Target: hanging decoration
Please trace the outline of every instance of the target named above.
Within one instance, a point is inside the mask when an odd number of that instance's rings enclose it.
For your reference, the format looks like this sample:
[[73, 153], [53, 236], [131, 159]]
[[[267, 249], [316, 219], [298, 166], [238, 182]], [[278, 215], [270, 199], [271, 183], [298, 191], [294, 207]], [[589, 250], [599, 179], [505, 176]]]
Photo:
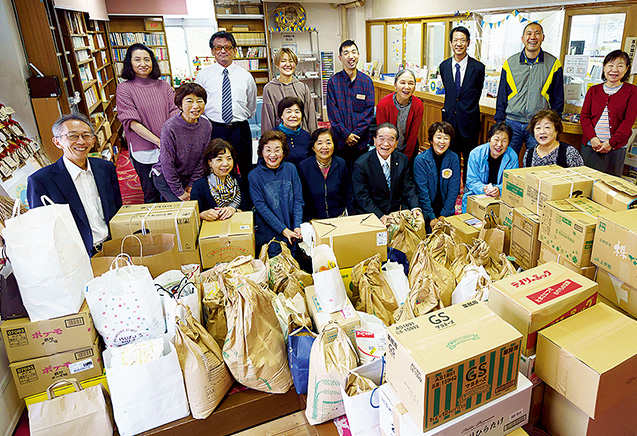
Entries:
[[516, 19], [521, 23], [541, 23], [545, 20], [551, 16], [550, 15], [539, 20], [530, 20], [522, 16], [522, 14], [518, 10], [514, 10], [503, 19], [499, 21], [495, 22], [487, 22], [484, 20], [480, 20], [480, 24], [483, 28], [487, 26], [492, 29], [494, 28], [498, 28], [511, 18]]
[[276, 27], [270, 25], [270, 30], [273, 32], [296, 32], [315, 31], [317, 28], [307, 27], [305, 25], [307, 18], [305, 9], [298, 3], [282, 3], [273, 10], [270, 15], [270, 21], [276, 24]]

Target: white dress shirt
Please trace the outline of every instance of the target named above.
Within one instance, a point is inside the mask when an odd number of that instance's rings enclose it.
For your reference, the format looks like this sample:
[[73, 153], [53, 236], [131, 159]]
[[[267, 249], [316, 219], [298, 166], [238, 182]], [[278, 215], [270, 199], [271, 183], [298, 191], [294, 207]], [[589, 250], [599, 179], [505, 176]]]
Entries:
[[456, 62], [454, 57], [452, 55], [452, 76], [455, 81], [456, 68], [456, 64], [460, 65], [460, 82], [462, 86], [468, 63], [468, 59], [469, 57], [470, 56], [466, 55], [465, 56], [460, 62]]
[[379, 160], [381, 166], [381, 170], [384, 166], [384, 163], [386, 163], [389, 165], [390, 171], [391, 173], [391, 153], [386, 160], [382, 158], [380, 154], [376, 151], [377, 156]]
[[69, 173], [80, 198], [92, 230], [93, 242], [94, 245], [104, 241], [108, 237], [109, 231], [105, 220], [101, 202], [95, 179], [90, 166], [90, 162], [87, 158], [87, 170], [82, 169], [65, 157], [63, 157], [63, 161], [67, 170]]
[[[233, 63], [227, 67], [231, 85], [232, 95], [232, 109], [233, 117], [232, 122], [246, 121], [254, 116], [256, 109], [257, 88], [253, 76], [246, 70]], [[214, 62], [213, 64], [199, 71], [194, 82], [204, 87], [207, 92], [207, 103], [205, 109], [205, 114], [209, 120], [219, 123], [223, 123], [222, 112], [222, 93], [223, 73], [224, 67]]]

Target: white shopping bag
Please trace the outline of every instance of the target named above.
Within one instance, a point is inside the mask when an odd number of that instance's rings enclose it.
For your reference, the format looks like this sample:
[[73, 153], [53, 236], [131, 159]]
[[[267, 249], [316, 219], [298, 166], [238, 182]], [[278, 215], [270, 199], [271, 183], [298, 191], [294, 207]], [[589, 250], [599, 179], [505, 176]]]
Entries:
[[388, 261], [383, 267], [382, 275], [385, 277], [394, 295], [399, 306], [401, 306], [406, 300], [410, 290], [408, 279], [404, 272], [404, 267], [400, 264], [398, 262]]
[[175, 317], [178, 316], [183, 322], [185, 314], [184, 307], [177, 305], [180, 303], [190, 308], [193, 318], [199, 323], [201, 323], [201, 299], [198, 288], [186, 278], [186, 276], [179, 270], [169, 270], [155, 278], [154, 282], [161, 299], [163, 312], [167, 329], [168, 338], [172, 340], [176, 331]]
[[23, 214], [19, 214], [18, 200], [11, 219], [6, 220], [2, 235], [5, 240], [7, 255], [11, 262], [24, 305], [32, 322], [73, 314], [78, 312], [84, 300], [83, 288], [87, 282], [93, 278], [93, 274], [89, 256], [76, 225], [68, 204], [56, 204], [43, 195], [42, 200], [45, 206], [32, 209]]
[[[154, 286], [153, 280], [147, 267], [134, 265], [127, 258], [128, 266], [111, 268], [108, 272], [88, 282], [85, 289], [86, 297], [93, 319], [96, 328], [104, 340], [107, 347], [120, 346], [142, 340], [146, 340], [161, 337], [166, 331], [166, 327], [160, 297]], [[124, 254], [119, 256], [113, 263], [117, 263], [118, 259], [129, 256]]]
[[355, 395], [349, 396], [345, 390], [350, 377], [356, 377], [355, 374], [365, 377], [378, 386], [382, 384], [384, 362], [383, 358], [377, 360], [350, 371], [341, 384], [341, 392], [345, 409], [349, 424], [351, 434], [354, 436], [381, 436], [379, 417], [379, 409], [380, 393], [377, 387], [375, 389]]
[[322, 311], [329, 314], [344, 309], [349, 301], [333, 250], [329, 245], [322, 244], [315, 247], [313, 251], [312, 263], [313, 267], [313, 277], [315, 292], [322, 309]]
[[462, 279], [458, 284], [452, 294], [452, 304], [462, 303], [472, 299], [477, 299], [480, 301], [488, 301], [490, 277], [483, 266], [467, 265]]
[[381, 359], [385, 355], [387, 339], [387, 328], [382, 320], [375, 316], [364, 312], [356, 311], [361, 321], [359, 326], [355, 327], [356, 346], [359, 359], [362, 365], [369, 363], [375, 360]]
[[176, 351], [173, 345], [164, 338], [164, 351], [162, 356], [145, 363], [111, 367], [111, 350], [107, 349], [103, 354], [107, 380], [110, 392], [115, 420], [120, 436], [134, 435], [182, 418], [189, 415], [189, 410], [183, 377]]

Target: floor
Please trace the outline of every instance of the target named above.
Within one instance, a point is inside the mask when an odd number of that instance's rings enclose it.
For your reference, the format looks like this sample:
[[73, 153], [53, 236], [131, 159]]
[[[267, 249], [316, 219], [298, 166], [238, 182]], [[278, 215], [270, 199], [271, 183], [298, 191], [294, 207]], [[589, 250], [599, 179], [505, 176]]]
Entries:
[[119, 155], [116, 166], [117, 172], [123, 204], [143, 204], [143, 195], [139, 179], [135, 171], [129, 156], [129, 152], [127, 149], [123, 149]]
[[234, 434], [234, 436], [251, 436], [255, 435], [264, 436], [313, 436], [315, 433], [311, 431], [311, 427], [306, 421], [303, 410], [295, 413], [244, 431]]

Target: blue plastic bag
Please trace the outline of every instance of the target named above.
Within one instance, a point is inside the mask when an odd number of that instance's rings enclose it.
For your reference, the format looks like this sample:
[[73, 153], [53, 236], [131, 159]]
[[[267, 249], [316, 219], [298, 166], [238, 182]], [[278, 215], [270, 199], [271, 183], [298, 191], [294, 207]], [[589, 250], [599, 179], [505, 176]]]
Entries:
[[309, 367], [311, 347], [315, 339], [315, 334], [305, 327], [302, 327], [290, 333], [288, 340], [288, 359], [289, 365], [292, 375], [295, 388], [298, 394], [306, 394], [308, 386]]

